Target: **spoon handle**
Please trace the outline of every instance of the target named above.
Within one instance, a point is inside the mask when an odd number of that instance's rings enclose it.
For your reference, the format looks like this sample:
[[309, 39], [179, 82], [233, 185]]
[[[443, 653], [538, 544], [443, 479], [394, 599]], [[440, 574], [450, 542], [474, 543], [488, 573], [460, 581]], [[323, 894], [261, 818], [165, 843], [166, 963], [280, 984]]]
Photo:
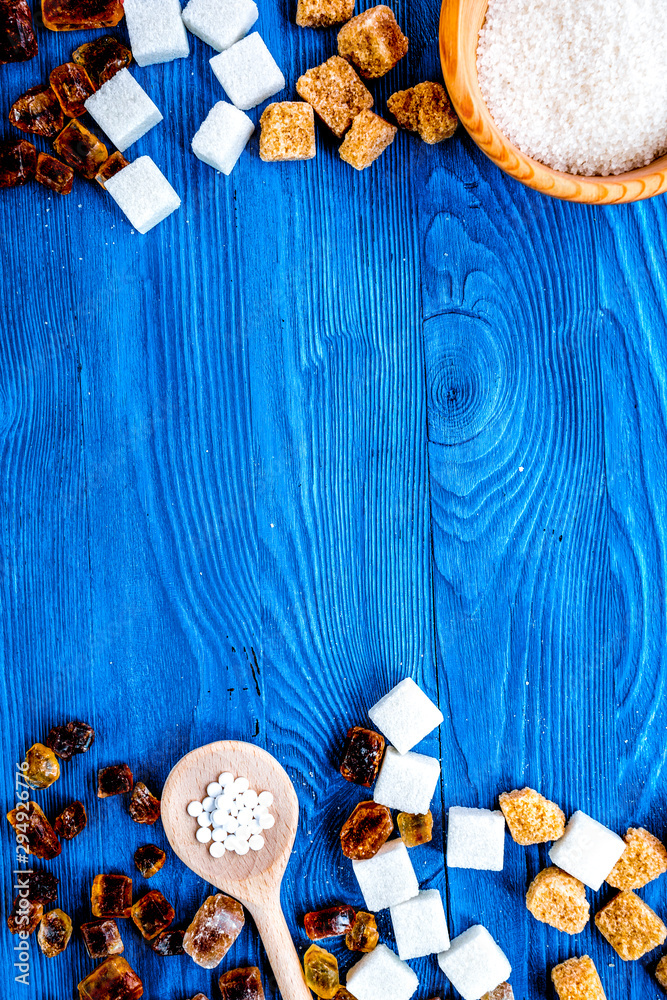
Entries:
[[270, 896], [257, 906], [248, 906], [255, 921], [283, 1000], [312, 1000], [312, 995], [305, 983], [301, 965], [284, 916], [278, 896]]

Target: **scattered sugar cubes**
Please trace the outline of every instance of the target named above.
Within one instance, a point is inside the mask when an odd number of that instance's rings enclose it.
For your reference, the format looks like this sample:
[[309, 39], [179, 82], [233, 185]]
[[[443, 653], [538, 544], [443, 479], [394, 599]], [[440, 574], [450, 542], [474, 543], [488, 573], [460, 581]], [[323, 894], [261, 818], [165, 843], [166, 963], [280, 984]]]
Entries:
[[419, 892], [418, 882], [406, 847], [399, 838], [386, 843], [372, 859], [361, 861], [352, 861], [353, 869], [363, 896], [367, 910], [374, 912], [396, 905], [417, 896]]
[[390, 8], [385, 5], [378, 5], [367, 10], [348, 21], [340, 31], [338, 37], [338, 48], [339, 54], [357, 66], [362, 77], [375, 78], [385, 75], [405, 56], [408, 50], [408, 39], [402, 33]]
[[401, 754], [393, 747], [388, 746], [374, 790], [374, 801], [393, 809], [412, 814], [427, 814], [440, 774], [440, 762], [432, 757], [412, 752]]
[[406, 753], [443, 722], [443, 715], [439, 709], [418, 686], [411, 678], [406, 678], [369, 709], [369, 716], [374, 725], [401, 754]]
[[499, 805], [504, 815], [511, 835], [515, 842], [523, 846], [527, 846], [559, 839], [563, 836], [565, 825], [565, 815], [558, 805], [543, 796], [532, 788], [526, 787], [520, 790], [515, 789], [499, 796]]
[[182, 15], [183, 22], [192, 33], [218, 51], [224, 51], [245, 36], [258, 19], [259, 13], [255, 0], [191, 0], [184, 9]]
[[230, 174], [254, 130], [254, 124], [245, 113], [229, 103], [222, 101], [215, 104], [192, 140], [192, 149], [196, 156], [205, 163], [226, 175]]
[[350, 968], [347, 975], [347, 987], [357, 1000], [410, 1000], [419, 985], [419, 981], [412, 969], [383, 944], [378, 944], [375, 949]]
[[296, 24], [302, 27], [324, 28], [349, 20], [354, 12], [355, 0], [298, 0], [296, 15]]
[[502, 871], [504, 864], [505, 820], [502, 812], [483, 809], [460, 807], [450, 807], [448, 814], [447, 847], [446, 861], [448, 867], [482, 870]]
[[572, 958], [552, 968], [551, 977], [559, 1000], [607, 1000], [595, 966], [591, 958], [587, 955], [578, 958]]
[[157, 63], [162, 63], [189, 56], [189, 43], [181, 15], [181, 7], [180, 0], [124, 0], [124, 9], [133, 57], [138, 66], [143, 67]]
[[625, 850], [625, 843], [620, 837], [586, 814], [581, 811], [576, 811], [569, 820], [563, 837], [552, 846], [549, 856], [553, 864], [577, 878], [594, 891], [598, 891], [606, 878], [610, 873]]
[[667, 851], [661, 841], [643, 828], [630, 828], [623, 837], [626, 846], [623, 854], [605, 880], [612, 887], [623, 890], [641, 888], [667, 871]]
[[634, 961], [663, 944], [667, 936], [667, 927], [657, 915], [641, 898], [631, 891], [622, 891], [597, 913], [595, 917], [596, 927], [614, 949], [623, 961]]
[[339, 56], [333, 56], [321, 65], [311, 68], [297, 80], [296, 87], [297, 93], [312, 106], [318, 115], [337, 137], [342, 138], [356, 116], [364, 109], [370, 109], [373, 105], [373, 96], [349, 63]]
[[269, 162], [307, 160], [316, 157], [316, 146], [313, 108], [309, 104], [302, 102], [283, 102], [268, 105], [260, 119], [261, 130], [259, 151], [261, 160]]
[[584, 930], [590, 918], [590, 906], [586, 898], [585, 886], [578, 879], [555, 867], [550, 867], [539, 872], [528, 888], [526, 899], [527, 908], [536, 919], [568, 934], [577, 934]]
[[141, 234], [145, 234], [180, 207], [181, 199], [156, 165], [149, 156], [141, 156], [105, 182], [105, 188], [126, 216], [134, 228]]
[[100, 89], [85, 101], [85, 109], [114, 144], [121, 153], [164, 119], [160, 111], [127, 68], [123, 68], [100, 87]]
[[416, 897], [391, 907], [390, 911], [399, 957], [403, 960], [409, 960], [443, 952], [449, 949], [450, 943], [443, 903], [440, 892], [434, 889], [420, 891]]
[[511, 966], [505, 955], [486, 928], [480, 925], [475, 925], [452, 941], [450, 949], [441, 953], [438, 957], [439, 966], [465, 1000], [478, 1000], [484, 994], [494, 990], [502, 983], [509, 979], [511, 972]]
[[210, 60], [211, 67], [233, 104], [244, 111], [252, 108], [273, 96], [286, 86], [285, 78], [258, 32], [254, 32]]
[[396, 128], [369, 110], [363, 110], [353, 121], [352, 125], [339, 149], [340, 157], [356, 169], [360, 171], [370, 166], [385, 150], [393, 141], [397, 132]]

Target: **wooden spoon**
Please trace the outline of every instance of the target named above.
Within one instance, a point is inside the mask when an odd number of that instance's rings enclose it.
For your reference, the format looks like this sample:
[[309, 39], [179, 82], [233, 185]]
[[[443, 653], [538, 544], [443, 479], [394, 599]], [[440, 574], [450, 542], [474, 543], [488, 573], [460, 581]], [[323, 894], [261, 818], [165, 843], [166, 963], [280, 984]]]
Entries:
[[[284, 1000], [313, 1000], [305, 983], [300, 962], [281, 908], [280, 886], [294, 843], [298, 822], [298, 800], [289, 776], [274, 758], [261, 748], [244, 742], [220, 741], [199, 748], [189, 753], [178, 762], [167, 777], [162, 796], [162, 822], [171, 847], [185, 865], [206, 881], [241, 902], [250, 912], [257, 926], [275, 977]], [[188, 815], [187, 806], [191, 801], [203, 798], [205, 787], [225, 771], [249, 778], [251, 788], [270, 791], [275, 798], [271, 811], [276, 818], [275, 826], [265, 832], [265, 849], [242, 856], [229, 853], [218, 859], [212, 858], [206, 845], [196, 841], [197, 820]]]

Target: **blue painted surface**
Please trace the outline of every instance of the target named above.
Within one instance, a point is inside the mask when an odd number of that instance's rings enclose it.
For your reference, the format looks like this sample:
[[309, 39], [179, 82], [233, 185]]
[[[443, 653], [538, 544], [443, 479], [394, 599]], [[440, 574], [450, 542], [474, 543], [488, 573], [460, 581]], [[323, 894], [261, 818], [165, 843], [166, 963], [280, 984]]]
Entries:
[[[79, 182], [69, 199], [52, 198], [35, 186], [0, 196], [0, 583], [4, 802], [13, 801], [13, 763], [55, 723], [77, 716], [93, 722], [99, 734], [92, 752], [64, 767], [62, 780], [39, 799], [51, 816], [73, 797], [83, 797], [92, 821], [53, 865], [62, 880], [61, 904], [79, 923], [87, 917], [89, 884], [98, 871], [131, 871], [135, 846], [164, 835], [129, 822], [123, 801], [95, 799], [96, 767], [125, 760], [155, 790], [185, 751], [221, 736], [253, 740], [277, 754], [294, 779], [302, 805], [301, 824], [283, 898], [300, 950], [307, 942], [298, 928], [304, 911], [338, 899], [362, 903], [350, 870], [337, 849], [337, 831], [362, 792], [336, 775], [342, 735], [391, 684], [411, 673], [442, 706], [446, 725], [423, 745], [444, 760], [434, 842], [412, 854], [421, 882], [443, 888], [453, 936], [476, 920], [485, 923], [510, 955], [518, 1000], [551, 996], [547, 968], [583, 950], [595, 957], [609, 997], [653, 998], [652, 957], [626, 967], [591, 928], [573, 940], [530, 920], [522, 903], [527, 882], [546, 861], [545, 849], [508, 847], [504, 873], [442, 872], [442, 803], [493, 806], [499, 791], [529, 782], [571, 809], [582, 807], [620, 831], [641, 823], [664, 837], [665, 534], [666, 202], [604, 210], [552, 203], [506, 180], [463, 137], [431, 149], [403, 133], [373, 169], [359, 176], [341, 162], [323, 129], [315, 162], [264, 166], [254, 138], [229, 180], [217, 175], [188, 153], [189, 138], [221, 92], [207, 65], [210, 51], [195, 39], [190, 61], [135, 71], [167, 119], [131, 151], [152, 154], [183, 197], [183, 209], [145, 239], [134, 234], [97, 186]], [[265, 3], [258, 26], [287, 75], [290, 97], [298, 74], [335, 51], [335, 33], [298, 30], [290, 11]], [[125, 926], [126, 955], [143, 976], [147, 997], [217, 996], [214, 977], [184, 959], [159, 959]], [[374, 87], [378, 109], [393, 89], [437, 75], [437, 3], [395, 7], [412, 43], [407, 60]], [[30, 990], [12, 984], [13, 938], [1, 935], [5, 994], [63, 1000], [92, 965], [77, 941], [61, 959], [45, 961], [32, 941]], [[29, 65], [0, 68], [0, 107], [42, 79], [89, 33], [59, 36], [40, 31], [40, 56]], [[184, 926], [207, 890], [174, 859], [149, 885], [164, 890]], [[271, 999], [276, 994], [253, 928], [247, 928], [224, 964], [260, 963]], [[420, 998], [453, 996], [432, 959], [413, 963], [421, 979]], [[11, 840], [4, 837], [2, 901], [11, 899]], [[657, 882], [641, 894], [661, 912], [665, 887]]]

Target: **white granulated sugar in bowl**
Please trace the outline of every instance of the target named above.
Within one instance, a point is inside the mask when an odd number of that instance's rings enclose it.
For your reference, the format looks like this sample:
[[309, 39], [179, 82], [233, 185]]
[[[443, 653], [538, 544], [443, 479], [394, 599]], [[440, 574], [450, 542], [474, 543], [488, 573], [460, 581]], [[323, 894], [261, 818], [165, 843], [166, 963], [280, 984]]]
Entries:
[[499, 130], [526, 154], [554, 169], [580, 175], [614, 175], [647, 165], [667, 152], [667, 0], [489, 0], [486, 19], [480, 33], [477, 57], [479, 85], [490, 112]]

